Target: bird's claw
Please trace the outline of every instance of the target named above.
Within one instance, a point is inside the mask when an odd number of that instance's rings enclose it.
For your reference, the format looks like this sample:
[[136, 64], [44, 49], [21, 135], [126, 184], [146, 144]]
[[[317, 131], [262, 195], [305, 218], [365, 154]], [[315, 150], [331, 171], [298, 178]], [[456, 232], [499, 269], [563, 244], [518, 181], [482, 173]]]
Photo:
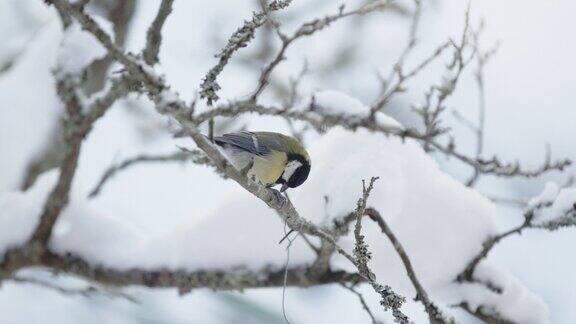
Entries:
[[281, 208], [284, 207], [287, 201], [287, 197], [283, 196], [281, 192], [273, 188], [268, 188], [275, 198], [278, 203], [281, 207]]

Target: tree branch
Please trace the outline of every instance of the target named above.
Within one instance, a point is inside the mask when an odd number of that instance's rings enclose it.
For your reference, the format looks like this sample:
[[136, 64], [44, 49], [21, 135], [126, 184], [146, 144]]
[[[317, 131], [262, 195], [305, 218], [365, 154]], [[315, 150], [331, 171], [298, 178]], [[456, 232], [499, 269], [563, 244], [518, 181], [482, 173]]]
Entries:
[[193, 163], [213, 166], [210, 159], [206, 157], [207, 156], [198, 150], [182, 151], [182, 150], [170, 154], [162, 155], [141, 154], [125, 160], [118, 164], [112, 165], [106, 170], [97, 184], [89, 193], [89, 197], [93, 198], [99, 194], [106, 182], [116, 175], [119, 172], [132, 166], [144, 163], [173, 162], [185, 162], [189, 161]]
[[149, 65], [153, 65], [159, 62], [159, 58], [158, 56], [160, 47], [162, 40], [162, 33], [161, 35], [162, 28], [167, 18], [172, 11], [173, 0], [162, 0], [162, 2], [155, 18], [148, 30], [146, 39], [147, 39], [146, 45], [143, 51], [143, 57], [145, 62]]
[[118, 297], [123, 298], [129, 301], [135, 303], [139, 303], [136, 299], [129, 295], [121, 292], [112, 292], [105, 290], [101, 290], [94, 286], [90, 286], [83, 288], [79, 289], [75, 289], [62, 287], [50, 282], [30, 277], [13, 276], [7, 279], [17, 283], [26, 284], [30, 284], [38, 286], [44, 288], [53, 290], [64, 295], [80, 295], [85, 297], [89, 297], [98, 294], [105, 294], [111, 297]]
[[381, 303], [385, 309], [392, 308], [395, 319], [398, 323], [409, 323], [409, 318], [399, 310], [400, 306], [405, 302], [405, 298], [396, 294], [387, 286], [383, 286], [376, 282], [376, 276], [370, 269], [368, 266], [368, 262], [371, 258], [371, 254], [368, 249], [368, 245], [364, 242], [364, 237], [361, 233], [362, 226], [361, 221], [365, 211], [368, 198], [374, 186], [374, 183], [379, 177], [372, 177], [367, 188], [365, 182], [366, 181], [362, 180], [363, 188], [363, 192], [362, 197], [358, 200], [356, 209], [354, 213], [354, 219], [356, 220], [354, 232], [355, 242], [354, 254], [355, 260], [355, 264], [359, 271], [360, 275], [366, 278], [376, 292], [380, 294], [382, 298]]
[[377, 320], [373, 313], [370, 309], [364, 298], [361, 293], [357, 291], [354, 287], [350, 285], [350, 286], [343, 283], [339, 284], [344, 288], [348, 290], [357, 296], [363, 308], [369, 316], [372, 322], [372, 324], [383, 324], [383, 322]]
[[65, 137], [64, 141], [67, 149], [59, 167], [60, 173], [57, 183], [49, 195], [46, 201], [38, 224], [30, 240], [33, 243], [39, 248], [45, 247], [51, 234], [54, 225], [60, 213], [68, 202], [70, 188], [76, 169], [79, 157], [81, 144], [87, 132], [79, 126], [83, 122], [81, 102], [77, 95], [73, 84], [70, 78], [58, 81], [57, 86], [59, 95], [66, 107], [65, 133]]
[[363, 15], [375, 11], [384, 9], [388, 5], [388, 1], [374, 1], [363, 6], [355, 10], [349, 11], [345, 11], [345, 5], [340, 6], [337, 14], [332, 15], [328, 15], [322, 18], [318, 18], [301, 25], [292, 36], [288, 37], [282, 33], [276, 24], [275, 27], [282, 44], [280, 49], [272, 61], [265, 67], [260, 76], [256, 88], [248, 101], [255, 103], [258, 97], [266, 87], [268, 85], [270, 76], [273, 71], [279, 63], [285, 59], [285, 53], [289, 46], [296, 40], [302, 37], [309, 36], [325, 28], [334, 22], [346, 17], [357, 15]]
[[268, 19], [268, 13], [274, 11], [286, 8], [291, 2], [291, 0], [274, 0], [267, 6], [266, 10], [253, 14], [252, 20], [248, 21], [245, 21], [244, 25], [235, 31], [230, 38], [227, 45], [216, 56], [220, 60], [206, 75], [200, 87], [201, 89], [200, 94], [201, 98], [206, 98], [209, 106], [210, 106], [219, 99], [217, 92], [221, 87], [217, 82], [217, 78], [224, 68], [234, 53], [240, 49], [247, 46], [248, 42], [253, 39], [256, 29], [263, 25]]
[[[242, 290], [251, 288], [282, 287], [284, 283], [284, 269], [272, 269], [267, 267], [258, 271], [254, 271], [246, 269], [213, 269], [193, 271], [160, 269], [156, 270], [146, 270], [138, 269], [120, 270], [92, 264], [83, 258], [71, 254], [61, 255], [48, 250], [36, 251], [25, 248], [14, 249], [6, 253], [4, 260], [0, 265], [0, 278], [10, 279], [17, 269], [35, 266], [46, 267], [54, 271], [78, 276], [86, 280], [117, 287], [121, 287], [137, 285], [154, 288], [177, 288], [182, 295], [194, 289], [201, 288], [209, 288], [215, 290]], [[341, 282], [353, 284], [364, 281], [359, 275], [342, 271], [328, 271], [321, 276], [315, 277], [309, 275], [309, 268], [303, 267], [295, 267], [288, 270], [286, 285], [290, 286], [305, 287]]]
[[489, 238], [482, 244], [482, 249], [468, 264], [462, 273], [458, 274], [457, 281], [474, 281], [474, 272], [479, 263], [488, 256], [489, 252], [501, 241], [515, 234], [520, 234], [526, 229], [544, 229], [549, 231], [553, 231], [563, 227], [567, 227], [576, 226], [576, 206], [565, 211], [563, 215], [549, 221], [539, 224], [533, 222], [537, 212], [541, 211], [546, 208], [551, 207], [553, 203], [552, 201], [537, 203], [524, 212], [524, 222], [521, 224], [507, 231]]
[[378, 224], [382, 231], [388, 238], [401, 259], [409, 278], [417, 293], [415, 300], [421, 301], [424, 306], [430, 322], [431, 324], [440, 323], [450, 323], [450, 320], [445, 317], [440, 310], [430, 299], [426, 291], [419, 281], [417, 277], [411, 262], [407, 254], [402, 245], [378, 211], [372, 208], [366, 208], [365, 213], [371, 219]]

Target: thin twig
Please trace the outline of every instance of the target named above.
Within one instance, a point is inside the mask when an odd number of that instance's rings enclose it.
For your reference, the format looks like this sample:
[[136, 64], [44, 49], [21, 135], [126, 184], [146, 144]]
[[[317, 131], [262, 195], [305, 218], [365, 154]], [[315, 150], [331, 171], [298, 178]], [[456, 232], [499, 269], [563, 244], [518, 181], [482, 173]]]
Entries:
[[[472, 42], [475, 53], [476, 51], [477, 68], [475, 72], [475, 77], [478, 90], [478, 118], [477, 125], [473, 129], [476, 136], [476, 157], [479, 158], [482, 156], [484, 148], [486, 104], [485, 81], [485, 67], [491, 58], [497, 51], [499, 47], [499, 43], [496, 43], [491, 49], [484, 51], [480, 48], [479, 37], [483, 30], [484, 25], [482, 22], [478, 30], [479, 31], [472, 31]], [[473, 174], [466, 183], [467, 186], [472, 187], [476, 184], [479, 179], [481, 174], [478, 169], [474, 169]]]
[[216, 56], [219, 60], [217, 64], [207, 73], [202, 82], [200, 94], [201, 98], [206, 98], [209, 107], [220, 98], [217, 94], [220, 87], [217, 81], [218, 76], [223, 70], [234, 53], [245, 46], [253, 39], [256, 29], [263, 25], [268, 19], [268, 12], [279, 10], [286, 8], [291, 2], [291, 0], [274, 0], [268, 5], [267, 9], [261, 12], [255, 13], [250, 21], [245, 21], [244, 25], [236, 30], [229, 39], [227, 44]]
[[162, 0], [160, 7], [154, 20], [150, 26], [147, 32], [146, 45], [143, 51], [143, 56], [144, 60], [148, 65], [152, 65], [157, 64], [159, 60], [158, 56], [162, 40], [162, 29], [165, 23], [167, 18], [172, 11], [173, 0]]
[[533, 206], [524, 212], [524, 219], [523, 223], [504, 232], [489, 238], [483, 242], [481, 251], [469, 262], [464, 270], [458, 275], [457, 280], [460, 281], [472, 281], [475, 269], [480, 262], [487, 257], [489, 253], [499, 242], [508, 237], [515, 234], [521, 234], [526, 229], [535, 227], [533, 220], [537, 212], [552, 205], [552, 202], [543, 202]]
[[268, 85], [270, 76], [277, 65], [285, 59], [285, 54], [289, 46], [296, 40], [303, 37], [312, 35], [312, 34], [325, 28], [334, 22], [346, 17], [357, 15], [362, 15], [379, 10], [382, 10], [388, 6], [388, 1], [374, 1], [355, 10], [349, 11], [345, 11], [344, 5], [340, 6], [336, 14], [330, 15], [307, 22], [301, 25], [291, 36], [287, 36], [282, 33], [276, 24], [276, 27], [277, 34], [282, 42], [280, 49], [273, 59], [263, 70], [259, 78], [258, 84], [250, 97], [249, 102], [256, 102], [258, 97]]
[[[286, 312], [286, 295], [285, 297], [287, 285], [286, 287], [288, 276], [288, 269], [290, 258], [290, 249], [292, 244], [297, 237], [298, 235], [297, 236], [291, 239], [289, 239], [289, 243], [286, 247], [286, 257], [284, 269], [284, 280], [282, 288], [282, 311], [284, 319], [287, 324], [290, 324], [290, 321], [288, 319]], [[287, 237], [286, 227], [287, 227], [285, 222], [284, 225], [284, 232]]]
[[339, 283], [341, 284], [339, 285], [355, 294], [358, 298], [363, 308], [369, 316], [372, 322], [372, 324], [382, 324], [383, 322], [377, 320], [361, 293], [356, 290], [352, 285], [347, 285], [343, 283]]
[[362, 226], [361, 221], [366, 209], [366, 204], [371, 192], [374, 188], [374, 184], [378, 177], [372, 177], [367, 188], [364, 179], [362, 182], [363, 188], [362, 197], [358, 200], [356, 209], [354, 213], [354, 219], [356, 220], [354, 232], [355, 242], [354, 254], [355, 260], [355, 264], [359, 271], [360, 275], [367, 279], [375, 291], [381, 295], [381, 304], [386, 307], [385, 302], [387, 299], [389, 304], [391, 299], [395, 301], [390, 306], [393, 310], [393, 315], [398, 323], [409, 323], [408, 317], [399, 311], [399, 307], [405, 302], [405, 298], [391, 292], [389, 287], [385, 287], [377, 283], [375, 274], [370, 269], [368, 266], [368, 262], [371, 258], [371, 254], [368, 249], [368, 245], [364, 242], [364, 237], [361, 233]]
[[51, 235], [53, 227], [58, 217], [68, 202], [70, 189], [76, 170], [80, 153], [80, 149], [84, 138], [90, 128], [78, 127], [83, 121], [81, 102], [69, 77], [59, 81], [57, 86], [59, 95], [66, 107], [66, 123], [65, 128], [67, 128], [64, 141], [67, 149], [59, 167], [60, 173], [58, 180], [45, 202], [39, 223], [34, 231], [30, 241], [36, 248], [43, 249], [46, 245]]
[[80, 295], [86, 297], [90, 297], [97, 294], [108, 295], [111, 297], [117, 298], [115, 297], [123, 298], [133, 303], [139, 304], [139, 301], [133, 297], [125, 293], [106, 290], [100, 289], [94, 286], [90, 286], [80, 289], [65, 288], [54, 284], [50, 282], [37, 279], [31, 277], [13, 276], [7, 279], [19, 283], [31, 284], [34, 285], [53, 290], [64, 295]]
[[402, 245], [378, 211], [372, 208], [366, 208], [365, 214], [378, 224], [382, 231], [388, 238], [401, 259], [405, 268], [409, 278], [417, 293], [415, 300], [421, 301], [424, 306], [430, 322], [431, 324], [442, 323], [449, 323], [450, 321], [443, 315], [441, 311], [430, 299], [426, 291], [418, 279], [411, 262], [405, 250]]
[[118, 164], [112, 165], [106, 170], [95, 187], [90, 192], [88, 197], [93, 198], [99, 194], [106, 183], [119, 172], [135, 165], [146, 163], [180, 162], [185, 162], [190, 161], [193, 163], [198, 164], [211, 165], [210, 159], [204, 155], [204, 154], [197, 150], [185, 151], [181, 150], [173, 153], [161, 155], [161, 154], [154, 155], [148, 154], [141, 154], [127, 159]]
[[492, 175], [500, 177], [522, 177], [531, 178], [540, 176], [551, 171], [562, 171], [572, 164], [574, 162], [569, 159], [561, 159], [554, 161], [552, 161], [550, 152], [548, 151], [544, 162], [538, 167], [531, 169], [524, 168], [519, 162], [503, 162], [495, 156], [490, 159], [478, 158], [467, 156], [455, 150], [455, 146], [453, 142], [446, 145], [443, 145], [436, 142], [429, 142], [429, 145], [435, 149], [447, 155], [455, 158], [477, 170], [482, 174], [487, 175]]

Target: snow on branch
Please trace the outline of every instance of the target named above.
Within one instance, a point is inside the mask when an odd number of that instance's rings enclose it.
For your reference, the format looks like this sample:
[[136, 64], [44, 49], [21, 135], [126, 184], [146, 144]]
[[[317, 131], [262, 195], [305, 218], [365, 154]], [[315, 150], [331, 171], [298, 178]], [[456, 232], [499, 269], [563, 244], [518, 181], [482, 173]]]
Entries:
[[[96, 21], [83, 12], [82, 8], [75, 7], [65, 0], [52, 0], [52, 4], [59, 10], [75, 18], [85, 29], [93, 34], [126, 69], [127, 73], [141, 82], [154, 102], [158, 104], [157, 111], [172, 117], [179, 122], [183, 129], [195, 142], [214, 162], [217, 168], [276, 211], [279, 215], [291, 229], [302, 233], [318, 237], [334, 245], [337, 252], [341, 254], [354, 263], [354, 258], [338, 245], [334, 237], [307, 220], [301, 217], [293, 205], [279, 200], [272, 192], [263, 186], [251, 181], [228, 163], [226, 159], [195, 126], [193, 117], [188, 114], [188, 107], [179, 99], [177, 94], [170, 92], [164, 81], [140, 61], [124, 53], [113, 43], [108, 35], [101, 29]], [[32, 242], [39, 241], [45, 247], [56, 219], [67, 202], [71, 183], [77, 163], [79, 151], [83, 136], [74, 138], [73, 151], [64, 162], [60, 179], [54, 191], [48, 199], [46, 211], [42, 216], [40, 224], [35, 232]], [[379, 292], [385, 296], [393, 294], [389, 289], [382, 288]], [[19, 258], [26, 253], [16, 250], [11, 253]], [[395, 314], [401, 314], [397, 308], [401, 305], [393, 302]], [[40, 256], [47, 256], [46, 251], [40, 251]], [[72, 111], [80, 111], [75, 107], [71, 107]], [[34, 259], [38, 258], [38, 252], [34, 254]], [[164, 98], [171, 98], [168, 102]]]
[[489, 252], [501, 241], [515, 234], [520, 234], [527, 229], [543, 229], [551, 231], [564, 227], [576, 226], [576, 188], [567, 188], [560, 190], [555, 184], [549, 183], [545, 188], [541, 194], [530, 201], [529, 208], [523, 213], [524, 219], [522, 224], [490, 238], [483, 243], [483, 248], [469, 263], [463, 272], [458, 276], [458, 280], [463, 281], [474, 281], [474, 272], [479, 263], [488, 256]]

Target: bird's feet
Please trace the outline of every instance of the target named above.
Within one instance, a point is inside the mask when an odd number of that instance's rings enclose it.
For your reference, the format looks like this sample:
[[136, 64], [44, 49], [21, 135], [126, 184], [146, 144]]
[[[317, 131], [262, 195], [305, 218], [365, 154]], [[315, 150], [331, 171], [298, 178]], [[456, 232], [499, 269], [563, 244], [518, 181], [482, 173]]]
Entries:
[[267, 188], [273, 195], [280, 206], [283, 207], [287, 202], [287, 198], [279, 191], [273, 188]]

